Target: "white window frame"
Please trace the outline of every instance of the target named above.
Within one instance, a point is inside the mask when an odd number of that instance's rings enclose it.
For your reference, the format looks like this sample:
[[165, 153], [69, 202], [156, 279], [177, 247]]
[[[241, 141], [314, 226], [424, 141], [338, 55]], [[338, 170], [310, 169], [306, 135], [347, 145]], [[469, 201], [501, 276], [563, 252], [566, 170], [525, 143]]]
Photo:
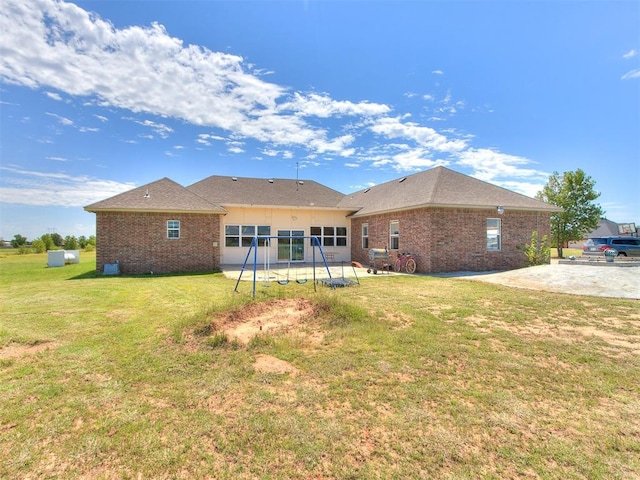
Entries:
[[[247, 248], [251, 246], [253, 239], [256, 235], [261, 236], [270, 236], [271, 229], [271, 225], [252, 225], [230, 224], [225, 225], [224, 243], [225, 247], [232, 248], [236, 248], [243, 247]], [[258, 239], [258, 245], [262, 247], [265, 243], [265, 239]], [[229, 238], [235, 240], [231, 246], [228, 242]]]
[[369, 247], [369, 224], [367, 223], [363, 223], [362, 226], [362, 248], [364, 249], [368, 249]]
[[[399, 241], [400, 231], [399, 220], [391, 220], [389, 223], [389, 250], [399, 250]], [[394, 225], [396, 226], [394, 229]]]
[[498, 218], [487, 218], [486, 223], [486, 247], [487, 251], [492, 252], [497, 252], [502, 251], [502, 240], [501, 227], [502, 219]]
[[168, 220], [167, 223], [167, 238], [172, 240], [176, 239], [180, 239], [181, 234], [180, 229], [180, 221], [178, 220]]
[[[323, 247], [346, 247], [349, 245], [348, 240], [348, 227], [344, 226], [310, 226], [310, 236], [316, 236]], [[344, 234], [338, 234], [339, 230], [344, 232]], [[341, 245], [338, 243], [344, 243]]]

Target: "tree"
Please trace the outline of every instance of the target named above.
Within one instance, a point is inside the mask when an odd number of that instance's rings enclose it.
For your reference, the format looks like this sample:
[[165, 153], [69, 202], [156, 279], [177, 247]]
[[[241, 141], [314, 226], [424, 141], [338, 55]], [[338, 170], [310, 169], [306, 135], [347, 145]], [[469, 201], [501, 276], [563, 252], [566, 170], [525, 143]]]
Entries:
[[55, 244], [52, 238], [52, 235], [47, 233], [48, 234], [43, 234], [40, 238], [40, 239], [43, 243], [45, 251], [52, 250], [55, 248]]
[[73, 236], [66, 236], [64, 242], [64, 249], [67, 250], [76, 250], [80, 247], [79, 246], [77, 239]]
[[36, 253], [43, 253], [47, 251], [47, 248], [45, 242], [41, 239], [36, 239], [31, 242], [32, 247]]
[[64, 245], [64, 241], [61, 235], [55, 232], [50, 234], [52, 240], [55, 246], [60, 247], [61, 247]]
[[559, 259], [563, 257], [562, 251], [565, 243], [571, 241], [575, 241], [583, 239], [587, 233], [597, 228], [599, 219], [605, 214], [602, 208], [594, 202], [601, 194], [594, 190], [595, 181], [590, 177], [585, 175], [584, 171], [579, 169], [574, 172], [565, 172], [561, 175], [556, 171], [550, 176], [548, 182], [538, 194], [537, 198], [562, 208], [563, 212], [551, 214], [551, 238], [557, 249]]
[[13, 248], [18, 248], [27, 244], [27, 238], [19, 234], [16, 234], [10, 243]]

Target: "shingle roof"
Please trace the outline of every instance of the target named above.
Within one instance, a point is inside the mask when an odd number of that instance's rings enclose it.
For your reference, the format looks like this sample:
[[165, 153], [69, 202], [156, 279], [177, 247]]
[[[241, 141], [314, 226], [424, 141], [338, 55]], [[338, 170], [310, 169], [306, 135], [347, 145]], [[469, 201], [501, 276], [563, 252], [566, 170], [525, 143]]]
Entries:
[[167, 178], [162, 179], [84, 207], [88, 212], [107, 211], [146, 211], [214, 213], [222, 214], [227, 213], [223, 206], [260, 206], [334, 209], [352, 212], [358, 216], [423, 207], [495, 208], [500, 205], [507, 209], [555, 212], [562, 211], [558, 207], [511, 191], [440, 166], [432, 169], [378, 185], [346, 195], [311, 180], [246, 178], [242, 177], [211, 176], [186, 188]]
[[598, 227], [594, 230], [588, 234], [586, 238], [602, 237], [607, 236], [615, 236], [620, 235], [618, 228], [618, 223], [609, 220], [603, 217], [598, 223]]
[[558, 207], [511, 191], [454, 171], [438, 165], [438, 167], [368, 188], [345, 196], [340, 205], [346, 208], [350, 207], [354, 209], [361, 207], [354, 216], [361, 216], [428, 206], [481, 208], [502, 206], [506, 209], [512, 209], [553, 212], [562, 211]]
[[175, 182], [167, 178], [159, 180], [95, 203], [86, 206], [85, 210], [90, 212], [105, 211], [143, 211], [150, 212], [159, 211], [176, 213], [180, 212], [189, 213], [216, 213], [223, 214], [227, 212], [224, 208], [201, 197]]
[[339, 209], [339, 204], [343, 198], [344, 194], [313, 181], [307, 180], [284, 179], [276, 178], [272, 179], [237, 177], [211, 176], [187, 187], [188, 190], [214, 203], [229, 206], [235, 205], [250, 206], [298, 207], [315, 208], [330, 208]]

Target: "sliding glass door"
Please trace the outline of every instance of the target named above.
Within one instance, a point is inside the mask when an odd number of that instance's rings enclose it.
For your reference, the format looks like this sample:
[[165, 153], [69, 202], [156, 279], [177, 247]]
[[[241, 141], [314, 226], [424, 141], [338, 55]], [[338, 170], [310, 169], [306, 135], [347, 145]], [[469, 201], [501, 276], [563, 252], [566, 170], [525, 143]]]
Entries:
[[[278, 230], [277, 234], [279, 238], [277, 240], [278, 244], [277, 250], [278, 254], [278, 262], [304, 262], [304, 230]], [[280, 238], [281, 237], [288, 237], [286, 238]]]

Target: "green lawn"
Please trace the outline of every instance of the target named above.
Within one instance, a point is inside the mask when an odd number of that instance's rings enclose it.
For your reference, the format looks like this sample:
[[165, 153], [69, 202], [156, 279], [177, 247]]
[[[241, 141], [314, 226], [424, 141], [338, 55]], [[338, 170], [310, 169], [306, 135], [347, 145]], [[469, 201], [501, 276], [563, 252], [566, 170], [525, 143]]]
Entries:
[[[16, 255], [0, 252], [0, 478], [109, 478], [322, 479], [491, 478], [640, 479], [640, 306], [637, 301], [563, 295], [506, 288], [461, 279], [381, 275], [361, 280], [361, 286], [334, 290], [294, 284], [259, 287], [255, 302], [251, 299], [249, 282], [234, 294], [235, 281], [218, 274], [122, 277], [96, 276], [94, 253], [81, 253], [81, 264], [47, 269], [45, 255]], [[224, 330], [230, 325], [242, 327], [252, 312], [276, 310], [277, 321], [289, 317], [288, 303], [311, 306], [311, 313], [282, 331], [262, 330], [245, 345]], [[286, 373], [263, 371], [255, 361], [266, 358], [286, 361]]]

